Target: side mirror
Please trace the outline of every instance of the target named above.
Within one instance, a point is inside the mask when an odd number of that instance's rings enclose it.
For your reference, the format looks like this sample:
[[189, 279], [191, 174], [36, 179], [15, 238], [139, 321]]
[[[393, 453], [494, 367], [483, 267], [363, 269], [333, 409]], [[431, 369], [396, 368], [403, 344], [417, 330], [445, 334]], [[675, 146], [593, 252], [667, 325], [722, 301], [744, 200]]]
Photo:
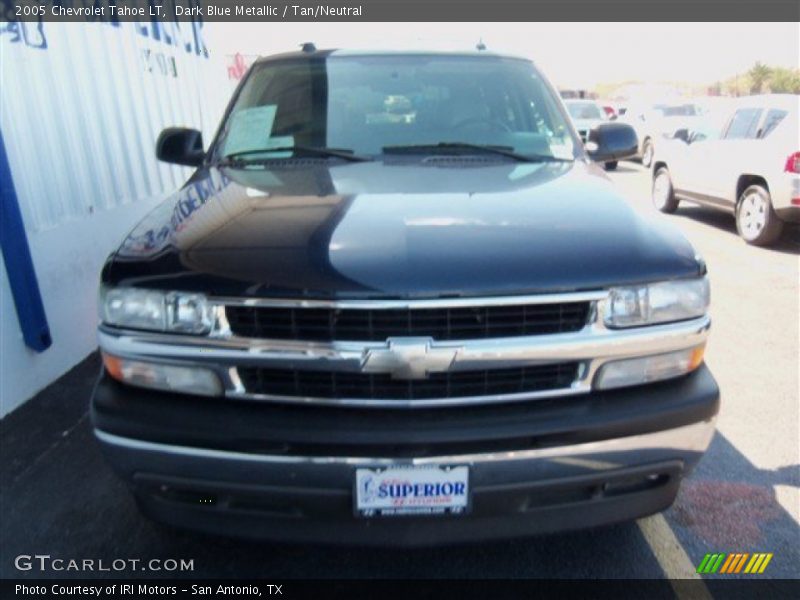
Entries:
[[635, 131], [630, 125], [616, 122], [602, 123], [588, 133], [587, 150], [591, 160], [598, 162], [608, 162], [632, 157], [636, 155], [638, 148], [638, 141]]
[[673, 132], [672, 137], [673, 139], [680, 140], [688, 144], [690, 141], [690, 134], [688, 129], [683, 128], [677, 130]]
[[193, 167], [201, 165], [204, 158], [203, 142], [201, 132], [193, 129], [183, 128], [167, 128], [161, 132], [156, 143], [156, 155], [159, 161]]

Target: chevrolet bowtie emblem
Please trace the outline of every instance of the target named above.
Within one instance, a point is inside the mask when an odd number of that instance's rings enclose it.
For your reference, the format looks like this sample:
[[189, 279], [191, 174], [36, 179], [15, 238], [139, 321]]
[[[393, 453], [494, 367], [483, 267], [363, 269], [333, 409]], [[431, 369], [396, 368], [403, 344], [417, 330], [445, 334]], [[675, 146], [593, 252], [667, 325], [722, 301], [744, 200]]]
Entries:
[[361, 371], [368, 373], [379, 373], [390, 374], [393, 379], [426, 379], [430, 373], [448, 371], [462, 348], [453, 346], [434, 346], [432, 338], [388, 338], [386, 347], [365, 349], [363, 356]]

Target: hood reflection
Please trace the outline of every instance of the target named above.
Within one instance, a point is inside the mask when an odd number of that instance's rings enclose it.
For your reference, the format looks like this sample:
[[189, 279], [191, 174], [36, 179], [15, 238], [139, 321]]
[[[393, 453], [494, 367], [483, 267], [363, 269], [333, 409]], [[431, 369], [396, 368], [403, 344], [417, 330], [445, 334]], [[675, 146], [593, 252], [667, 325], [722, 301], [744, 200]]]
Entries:
[[[224, 295], [391, 296], [519, 292], [600, 285], [609, 270], [600, 267], [586, 280], [587, 267], [602, 252], [605, 261], [629, 262], [631, 274], [638, 270], [640, 260], [649, 260], [646, 227], [613, 192], [601, 174], [583, 163], [519, 163], [482, 161], [479, 166], [453, 159], [424, 162], [391, 156], [391, 160], [330, 166], [325, 160], [285, 160], [250, 169], [200, 170], [179, 192], [159, 206], [134, 229], [119, 250], [106, 276], [130, 284], [193, 289]], [[675, 237], [661, 235], [658, 242], [679, 250], [679, 267], [687, 268], [694, 254]], [[674, 271], [674, 251], [664, 265]]]

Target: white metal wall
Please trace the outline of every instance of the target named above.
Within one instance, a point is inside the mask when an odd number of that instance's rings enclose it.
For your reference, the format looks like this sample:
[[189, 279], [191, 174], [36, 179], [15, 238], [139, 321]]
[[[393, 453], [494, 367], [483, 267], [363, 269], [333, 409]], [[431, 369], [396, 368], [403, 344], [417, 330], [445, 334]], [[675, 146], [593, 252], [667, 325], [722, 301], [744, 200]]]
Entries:
[[24, 347], [4, 268], [0, 269], [0, 415], [5, 414], [78, 362], [95, 348], [95, 300], [97, 280], [104, 259], [148, 209], [184, 182], [191, 170], [156, 162], [154, 155], [155, 140], [162, 127], [183, 125], [201, 128], [207, 140], [212, 134], [230, 92], [223, 58], [217, 59], [206, 45], [207, 29], [215, 24], [183, 24], [154, 30], [152, 24], [125, 23], [11, 24], [0, 22], [0, 123], [53, 338], [53, 347], [38, 355]]

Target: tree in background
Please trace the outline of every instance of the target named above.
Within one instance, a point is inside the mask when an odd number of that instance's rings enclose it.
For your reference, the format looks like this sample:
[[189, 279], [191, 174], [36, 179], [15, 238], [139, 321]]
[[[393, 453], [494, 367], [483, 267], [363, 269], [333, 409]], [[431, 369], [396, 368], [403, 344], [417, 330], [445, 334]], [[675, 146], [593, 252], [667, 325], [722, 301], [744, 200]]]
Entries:
[[755, 94], [761, 93], [764, 85], [770, 77], [772, 71], [769, 67], [757, 61], [753, 67], [747, 72], [750, 79], [750, 93]]
[[776, 93], [787, 93], [800, 94], [800, 71], [785, 68], [777, 67], [773, 68], [769, 80], [769, 87], [771, 92]]
[[615, 83], [599, 83], [594, 89], [594, 96], [610, 100], [623, 100], [632, 98], [631, 91], [649, 85], [669, 85], [677, 92], [689, 95], [718, 95], [738, 97], [761, 93], [783, 93], [800, 94], [800, 68], [772, 67], [756, 62], [754, 66], [746, 72], [737, 74], [727, 79], [707, 84], [690, 84], [679, 82], [675, 82], [656, 84], [632, 80]]

